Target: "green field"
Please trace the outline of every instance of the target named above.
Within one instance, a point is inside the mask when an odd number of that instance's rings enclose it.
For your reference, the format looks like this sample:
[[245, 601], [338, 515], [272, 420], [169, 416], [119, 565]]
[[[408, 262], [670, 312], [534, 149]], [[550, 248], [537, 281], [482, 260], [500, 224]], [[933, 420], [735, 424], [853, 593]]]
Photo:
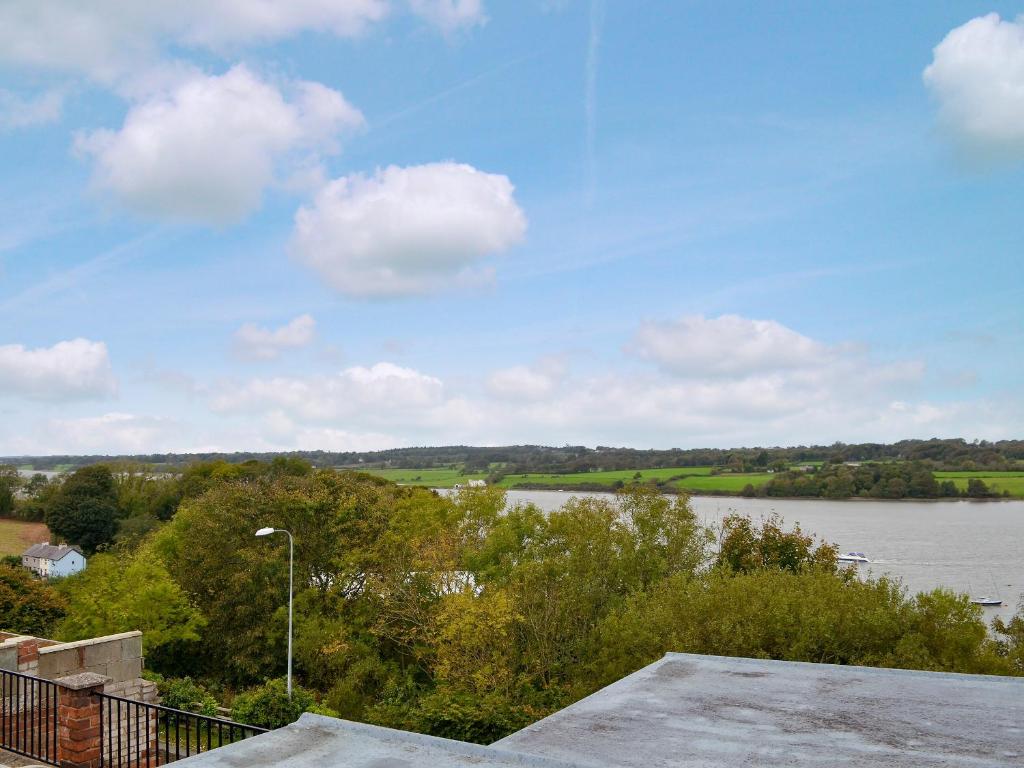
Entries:
[[[561, 489], [602, 486], [610, 490], [617, 481], [629, 486], [635, 480], [642, 484], [655, 480], [673, 489], [695, 493], [740, 493], [748, 483], [758, 487], [774, 477], [769, 473], [711, 475], [712, 466], [629, 470], [616, 470], [562, 474], [536, 473], [509, 475], [502, 479], [500, 486], [506, 488], [523, 487]], [[426, 469], [371, 469], [367, 472], [398, 483], [438, 488], [449, 488], [472, 479], [485, 479], [486, 473], [463, 474], [461, 470], [449, 468]], [[983, 479], [988, 486], [999, 492], [1006, 490], [1013, 496], [1024, 498], [1024, 471], [1003, 472], [981, 471], [934, 472], [937, 480], [952, 479], [960, 490], [966, 489], [968, 478], [977, 477]]]
[[472, 479], [482, 479], [486, 478], [486, 473], [464, 474], [459, 469], [441, 468], [434, 468], [430, 469], [374, 469], [360, 470], [400, 484], [413, 485], [419, 485], [436, 488], [449, 488], [459, 483], [464, 483]]
[[[701, 493], [739, 493], [747, 484], [760, 485], [771, 479], [772, 475], [768, 473], [710, 475], [712, 467], [678, 467], [646, 470], [628, 470], [566, 474], [523, 474], [506, 476], [500, 484], [506, 488], [543, 486], [555, 489], [561, 488], [570, 490], [574, 487], [600, 485], [610, 488], [617, 480], [628, 486], [634, 482], [644, 483], [653, 480], [666, 484], [672, 489]], [[636, 478], [637, 471], [641, 477]]]
[[630, 484], [638, 473], [640, 483], [653, 480], [663, 482], [677, 477], [690, 476], [709, 476], [712, 467], [678, 467], [671, 468], [616, 470], [562, 474], [549, 474], [537, 473], [510, 475], [505, 477], [500, 484], [504, 487], [513, 487], [519, 484], [528, 483], [532, 485], [548, 485], [556, 488], [568, 485], [591, 484], [611, 485], [617, 481]]
[[966, 490], [969, 479], [974, 478], [979, 478], [984, 481], [989, 488], [997, 492], [1007, 491], [1013, 497], [1024, 497], [1024, 472], [951, 471], [951, 472], [934, 472], [936, 480], [952, 479], [960, 490]]
[[13, 555], [21, 555], [30, 545], [47, 541], [49, 537], [49, 531], [44, 523], [31, 523], [8, 519], [0, 519], [0, 556]]
[[671, 483], [673, 487], [683, 490], [699, 493], [703, 491], [739, 493], [748, 483], [756, 487], [765, 483], [774, 476], [770, 473], [755, 473], [751, 474], [724, 474], [715, 476], [699, 477], [691, 477]]

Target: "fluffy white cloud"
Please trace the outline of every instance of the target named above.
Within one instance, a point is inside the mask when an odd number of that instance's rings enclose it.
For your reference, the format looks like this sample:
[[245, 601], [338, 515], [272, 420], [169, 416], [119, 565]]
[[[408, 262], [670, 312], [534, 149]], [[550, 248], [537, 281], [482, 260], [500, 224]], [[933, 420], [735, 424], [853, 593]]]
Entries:
[[59, 119], [63, 110], [64, 95], [63, 91], [54, 89], [46, 91], [33, 98], [26, 98], [8, 90], [0, 89], [0, 129], [16, 129], [53, 122]]
[[0, 346], [0, 396], [11, 395], [43, 400], [68, 400], [109, 396], [117, 389], [105, 343], [80, 338], [60, 342], [49, 348], [28, 349], [18, 344]]
[[[702, 345], [687, 358], [674, 353], [645, 372], [572, 376], [558, 359], [502, 368], [485, 377], [483, 395], [474, 397], [429, 374], [387, 363], [348, 369], [334, 376], [256, 378], [237, 387], [224, 387], [212, 404], [225, 418], [262, 416], [264, 436], [275, 445], [316, 448], [318, 440], [348, 448], [419, 444], [494, 444], [527, 443], [656, 446], [829, 443], [837, 439], [870, 441], [957, 434], [985, 437], [1005, 436], [1024, 424], [1019, 413], [1002, 420], [984, 401], [934, 402], [919, 393], [926, 376], [923, 364], [913, 360], [887, 362], [873, 359], [864, 348], [853, 345], [828, 346], [778, 325], [736, 317], [683, 324], [685, 339], [696, 328], [707, 326], [717, 345], [734, 344], [741, 353], [739, 361], [715, 366]], [[670, 323], [660, 330], [674, 330], [678, 324]]]
[[139, 454], [181, 449], [184, 442], [181, 437], [179, 427], [174, 420], [114, 412], [99, 416], [50, 420], [44, 429], [51, 444], [60, 446], [65, 452]]
[[542, 399], [550, 395], [558, 384], [557, 377], [551, 370], [540, 370], [534, 367], [520, 365], [494, 371], [488, 378], [486, 384], [487, 391], [493, 396], [499, 399], [515, 401], [533, 401]]
[[257, 359], [274, 359], [286, 350], [304, 347], [311, 343], [314, 337], [316, 324], [314, 318], [307, 313], [295, 318], [279, 328], [271, 330], [248, 323], [239, 328], [235, 335], [235, 344], [241, 354], [245, 357]]
[[487, 20], [481, 0], [409, 0], [409, 5], [412, 12], [431, 23], [446, 34], [454, 31], [484, 24]]
[[948, 128], [970, 147], [988, 154], [1010, 154], [1024, 157], [1024, 17], [1015, 21], [1002, 20], [997, 13], [975, 18], [951, 31], [934, 49], [934, 60], [923, 72], [924, 81], [938, 100], [941, 118]]
[[334, 136], [341, 130], [362, 126], [362, 114], [348, 103], [340, 93], [315, 83], [299, 82], [288, 87], [290, 99], [275, 85], [260, 78], [244, 66], [237, 66], [220, 76], [193, 75], [169, 91], [148, 97], [130, 110], [120, 131], [100, 130], [78, 138], [78, 150], [95, 158], [94, 185], [109, 192], [127, 206], [145, 214], [218, 224], [236, 221], [258, 207], [264, 190], [274, 181], [279, 164], [299, 152], [335, 151]]
[[357, 174], [335, 180], [321, 190], [311, 205], [297, 211], [291, 252], [296, 259], [317, 271], [339, 292], [354, 297], [382, 297], [429, 293], [479, 275], [484, 257], [503, 251], [523, 239], [527, 220], [514, 198], [514, 187], [506, 176], [482, 172], [468, 165], [445, 162], [409, 167], [390, 166], [369, 177]]
[[320, 422], [357, 417], [367, 422], [392, 423], [405, 417], [409, 412], [434, 408], [443, 403], [443, 385], [441, 380], [414, 370], [382, 361], [370, 367], [357, 366], [348, 368], [333, 376], [297, 377], [280, 377], [252, 380], [237, 389], [232, 387], [214, 398], [213, 408], [219, 412], [252, 411], [263, 412], [277, 410], [303, 421]]
[[664, 370], [684, 376], [709, 377], [802, 368], [818, 365], [832, 354], [827, 347], [774, 321], [748, 319], [733, 314], [713, 318], [695, 315], [668, 322], [647, 322], [640, 327], [628, 349], [641, 358], [655, 362]]
[[358, 35], [370, 24], [384, 18], [390, 9], [387, 0], [154, 0], [88, 0], [6, 0], [0, 4], [0, 62], [84, 74], [102, 82], [112, 82], [155, 61], [163, 44], [190, 46], [217, 50], [232, 46], [277, 40], [309, 29], [346, 37]]

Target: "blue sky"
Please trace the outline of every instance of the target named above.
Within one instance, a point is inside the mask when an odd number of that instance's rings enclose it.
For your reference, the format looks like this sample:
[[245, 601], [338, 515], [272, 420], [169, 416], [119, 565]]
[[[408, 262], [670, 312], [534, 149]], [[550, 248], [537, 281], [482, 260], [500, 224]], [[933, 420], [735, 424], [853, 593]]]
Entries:
[[781, 3], [441, 0], [254, 0], [250, 3], [0, 0], [0, 455], [208, 450], [369, 449], [418, 444], [580, 443], [645, 447], [825, 443], [940, 436], [997, 439], [1022, 433], [1021, 202], [1024, 179], [1024, 7], [1005, 2]]

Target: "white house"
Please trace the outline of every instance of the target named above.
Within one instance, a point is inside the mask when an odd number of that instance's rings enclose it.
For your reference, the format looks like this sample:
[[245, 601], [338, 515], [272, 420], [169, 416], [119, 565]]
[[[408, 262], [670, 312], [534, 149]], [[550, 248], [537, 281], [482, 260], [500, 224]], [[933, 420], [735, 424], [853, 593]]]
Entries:
[[41, 577], [50, 578], [69, 576], [85, 569], [86, 565], [86, 559], [81, 551], [77, 546], [61, 545], [52, 545], [47, 542], [33, 545], [22, 554], [22, 565], [31, 570]]

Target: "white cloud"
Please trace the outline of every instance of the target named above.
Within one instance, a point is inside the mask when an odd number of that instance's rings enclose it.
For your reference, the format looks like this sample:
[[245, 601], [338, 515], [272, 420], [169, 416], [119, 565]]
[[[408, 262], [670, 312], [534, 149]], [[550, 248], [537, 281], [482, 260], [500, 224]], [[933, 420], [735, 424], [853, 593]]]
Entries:
[[550, 395], [557, 385], [557, 377], [549, 371], [544, 371], [528, 366], [519, 365], [494, 371], [488, 378], [486, 384], [487, 391], [493, 396], [499, 399], [514, 401], [534, 401], [542, 399]]
[[410, 9], [413, 13], [429, 22], [446, 34], [484, 24], [487, 20], [481, 0], [408, 0]]
[[734, 315], [725, 315], [715, 318], [694, 315], [667, 322], [647, 322], [640, 327], [628, 349], [641, 358], [652, 361], [673, 374], [698, 377], [732, 376], [752, 373], [812, 367], [819, 364], [832, 355], [828, 347], [771, 320], [753, 320]]
[[951, 31], [934, 49], [933, 61], [923, 72], [924, 81], [938, 101], [941, 119], [948, 129], [970, 148], [986, 155], [1001, 155], [1024, 156], [1024, 16], [1016, 21], [1002, 20], [996, 12], [973, 19]]
[[322, 422], [357, 417], [367, 422], [392, 423], [403, 420], [410, 412], [433, 408], [443, 403], [443, 385], [441, 380], [414, 370], [382, 361], [370, 367], [357, 366], [348, 368], [333, 376], [259, 378], [251, 380], [239, 388], [229, 387], [213, 400], [213, 409], [222, 412], [251, 411], [262, 412], [278, 410], [288, 414], [293, 418], [309, 422]]
[[112, 194], [126, 206], [148, 215], [217, 224], [239, 220], [259, 206], [264, 190], [274, 181], [279, 166], [299, 152], [335, 151], [334, 137], [339, 130], [361, 127], [363, 116], [339, 93], [316, 83], [299, 82], [289, 86], [290, 101], [278, 87], [261, 79], [245, 66], [236, 66], [221, 76], [193, 75], [170, 91], [148, 97], [130, 109], [120, 131], [100, 130], [78, 138], [78, 150], [95, 158], [94, 185]]
[[58, 446], [61, 452], [128, 454], [150, 453], [181, 449], [183, 442], [178, 424], [172, 420], [114, 412], [99, 416], [50, 420], [45, 428], [50, 445]]
[[295, 318], [279, 328], [271, 330], [248, 323], [239, 328], [235, 335], [235, 343], [240, 353], [245, 357], [256, 359], [274, 359], [286, 350], [304, 347], [311, 343], [314, 337], [316, 324], [314, 318], [307, 313]]
[[64, 92], [56, 89], [46, 91], [34, 98], [25, 98], [9, 90], [0, 89], [0, 130], [9, 129], [17, 129], [54, 122], [60, 118], [64, 101]]
[[231, 46], [270, 42], [308, 30], [349, 37], [361, 34], [367, 26], [384, 18], [390, 9], [386, 0], [174, 0], [19, 0], [0, 2], [0, 62], [82, 74], [107, 84], [155, 63], [164, 44], [220, 51]]
[[104, 397], [115, 393], [116, 385], [105, 343], [80, 338], [61, 342], [47, 348], [28, 349], [18, 344], [0, 346], [0, 396], [10, 395], [42, 400], [66, 400]]
[[[827, 443], [837, 440], [866, 441], [959, 434], [989, 438], [1005, 436], [1024, 426], [1019, 412], [1002, 419], [985, 401], [935, 401], [920, 395], [927, 371], [915, 360], [879, 361], [855, 344], [828, 346], [777, 324], [727, 316], [726, 320], [700, 320], [721, 351], [728, 343], [737, 346], [738, 361], [716, 366], [702, 345], [688, 358], [674, 354], [647, 370], [600, 375], [570, 373], [557, 358], [497, 369], [485, 378], [482, 396], [468, 394], [472, 385], [464, 382], [458, 389], [432, 375], [387, 363], [347, 369], [334, 376], [255, 378], [239, 386], [223, 386], [211, 406], [226, 418], [262, 416], [265, 439], [278, 446], [342, 445], [347, 447], [434, 444], [508, 444], [517, 443], [630, 445], [644, 447]], [[684, 324], [683, 339], [694, 329]], [[667, 324], [662, 330], [676, 330], [676, 324]]]
[[482, 172], [468, 165], [445, 162], [407, 167], [390, 166], [368, 177], [358, 174], [336, 179], [321, 190], [312, 204], [297, 211], [291, 252], [297, 260], [316, 270], [339, 292], [354, 297], [380, 297], [422, 294], [437, 291], [480, 274], [483, 259], [505, 250], [523, 238], [527, 219], [513, 197], [514, 187], [506, 176]]

